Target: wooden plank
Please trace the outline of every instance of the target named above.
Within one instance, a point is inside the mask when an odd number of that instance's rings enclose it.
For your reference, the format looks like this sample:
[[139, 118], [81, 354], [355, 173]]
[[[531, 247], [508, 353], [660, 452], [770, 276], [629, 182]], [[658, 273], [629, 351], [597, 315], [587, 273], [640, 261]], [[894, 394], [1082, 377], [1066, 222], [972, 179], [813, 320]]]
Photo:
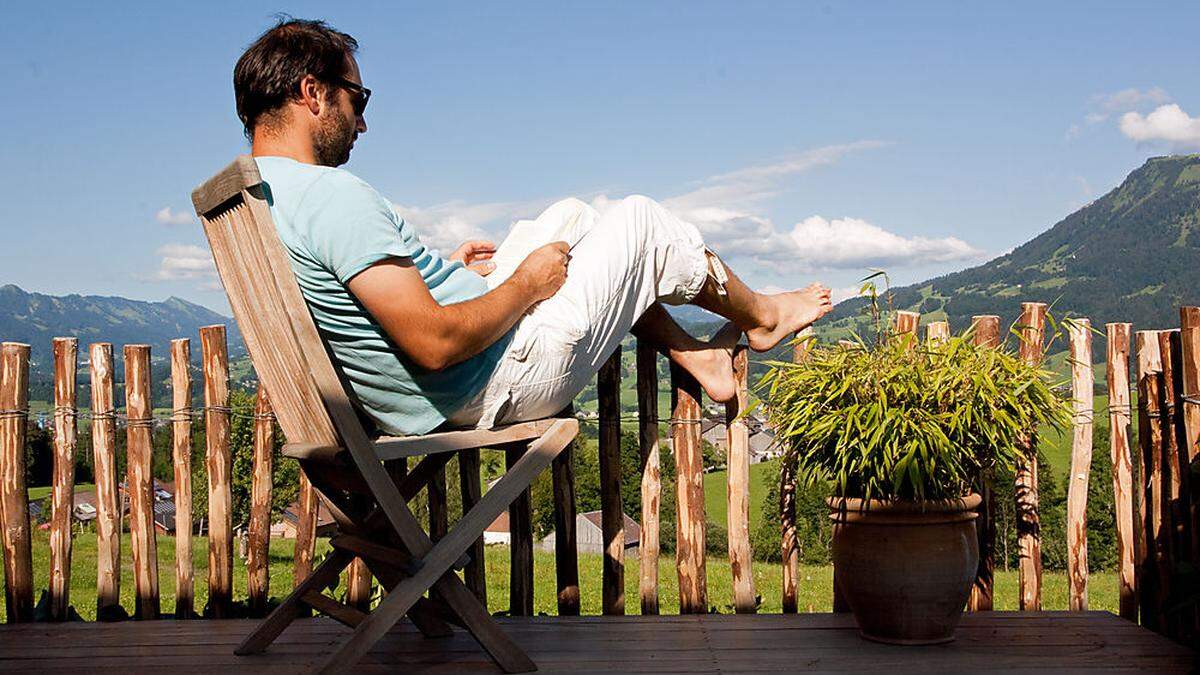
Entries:
[[737, 385], [737, 394], [734, 399], [726, 404], [726, 436], [728, 445], [727, 460], [727, 493], [728, 551], [733, 586], [735, 611], [740, 614], [755, 612], [757, 603], [752, 566], [752, 551], [750, 542], [749, 485], [750, 452], [749, 443], [749, 429], [743, 415], [749, 402], [748, 387], [748, 347], [739, 344], [734, 350], [733, 359], [734, 372]]
[[206, 466], [208, 474], [208, 601], [207, 614], [215, 618], [223, 618], [230, 613], [232, 598], [233, 547], [231, 488], [231, 470], [228, 356], [225, 326], [219, 324], [200, 328], [203, 362], [206, 445]]
[[171, 341], [172, 405], [172, 454], [175, 485], [175, 618], [190, 618], [194, 613], [194, 567], [192, 551], [193, 519], [192, 475], [191, 412], [192, 382], [190, 370], [190, 340], [183, 338]]
[[153, 430], [152, 403], [150, 387], [150, 345], [126, 345], [124, 349], [127, 426], [127, 474], [126, 487], [130, 509], [130, 534], [135, 590], [135, 617], [141, 619], [156, 619], [160, 612], [158, 578], [156, 534], [154, 523], [154, 492], [152, 466], [153, 443], [152, 438]]
[[1094, 377], [1092, 363], [1092, 340], [1090, 320], [1083, 318], [1071, 321], [1068, 326], [1072, 377], [1073, 423], [1073, 439], [1068, 488], [1067, 517], [1069, 607], [1073, 611], [1086, 611], [1088, 606], [1087, 519], [1087, 501], [1092, 451]]
[[[1040, 520], [1038, 501], [1037, 429], [1028, 429], [1023, 442], [1026, 460], [1019, 463], [1016, 472], [1016, 488], [1015, 492], [1019, 557], [1019, 605], [1022, 611], [1041, 610], [1042, 565]], [[1019, 352], [1021, 358], [1028, 363], [1040, 364], [1042, 359], [1047, 305], [1043, 303], [1022, 302], [1022, 314], [1020, 320], [1021, 341]]]
[[49, 537], [50, 559], [48, 602], [49, 618], [55, 622], [68, 619], [71, 564], [75, 455], [77, 444], [77, 387], [76, 383], [78, 340], [74, 338], [54, 338], [53, 343], [54, 365], [54, 450], [52, 484], [52, 513]]
[[[532, 616], [534, 583], [531, 496], [530, 490], [526, 487], [509, 503], [510, 549], [510, 616]], [[505, 450], [506, 470], [511, 473], [525, 454], [526, 447], [510, 447]]]
[[1134, 335], [1138, 361], [1138, 379], [1139, 437], [1142, 483], [1141, 514], [1142, 526], [1140, 566], [1137, 584], [1142, 624], [1157, 630], [1164, 625], [1160, 592], [1160, 571], [1166, 567], [1165, 537], [1163, 532], [1162, 443], [1160, 419], [1161, 375], [1162, 366], [1157, 331], [1137, 331]]
[[[994, 470], [986, 469], [980, 477], [978, 488], [981, 498], [976, 525], [980, 557], [976, 575], [968, 601], [968, 608], [972, 611], [989, 611], [993, 609], [995, 556], [996, 546], [996, 520], [997, 506], [994, 485]], [[972, 318], [972, 332], [974, 344], [995, 348], [1000, 346], [1000, 328], [999, 317], [995, 315], [977, 315]]]
[[676, 558], [681, 614], [707, 613], [708, 609], [706, 567], [705, 530], [706, 521], [703, 482], [703, 464], [701, 442], [701, 389], [699, 383], [687, 372], [672, 361], [671, 370], [673, 397], [671, 428], [672, 445], [676, 464]]
[[[481, 495], [480, 452], [478, 448], [459, 451], [459, 479], [462, 498], [462, 512], [467, 512], [477, 504]], [[467, 586], [479, 600], [481, 605], [487, 607], [486, 567], [484, 555], [485, 551], [483, 537], [479, 536], [469, 550], [470, 560], [464, 569], [464, 580]]]
[[319, 590], [314, 590], [306, 593], [302, 596], [302, 600], [311, 607], [333, 618], [343, 624], [352, 628], [356, 627], [366, 618], [367, 614], [353, 606], [341, 603], [325, 595]]
[[96, 527], [97, 549], [97, 618], [101, 620], [120, 618], [126, 614], [120, 605], [120, 554], [121, 510], [116, 473], [116, 425], [114, 399], [112, 344], [108, 343], [92, 343], [89, 348], [91, 387], [93, 469], [96, 487], [97, 508]]
[[636, 355], [636, 383], [638, 399], [641, 510], [639, 546], [639, 591], [642, 615], [655, 615], [659, 613], [659, 569], [658, 562], [661, 552], [660, 532], [661, 476], [659, 440], [657, 352], [653, 346], [638, 339]]
[[[575, 442], [571, 441], [552, 461], [552, 487], [554, 494], [555, 540], [555, 564], [558, 616], [577, 616], [580, 611], [580, 597], [576, 523], [576, 495], [574, 465]], [[569, 406], [558, 417], [573, 417], [573, 408]]]
[[1130, 435], [1131, 413], [1129, 373], [1129, 354], [1132, 326], [1128, 323], [1107, 323], [1106, 327], [1107, 347], [1107, 361], [1106, 376], [1109, 401], [1110, 449], [1118, 557], [1119, 616], [1133, 621], [1137, 621], [1133, 487]]
[[599, 466], [602, 537], [604, 546], [602, 576], [602, 612], [607, 615], [620, 615], [625, 613], [624, 587], [624, 515], [621, 494], [621, 444], [620, 413], [621, 348], [619, 344], [614, 352], [601, 367], [597, 376], [597, 386], [599, 429]]
[[6, 614], [8, 623], [33, 621], [33, 575], [25, 457], [28, 397], [29, 345], [15, 342], [0, 343], [0, 542], [4, 555]]
[[270, 577], [269, 571], [274, 437], [274, 420], [272, 416], [270, 398], [266, 388], [260, 383], [257, 392], [254, 412], [251, 505], [248, 527], [247, 578], [248, 607], [253, 614], [262, 614], [267, 608]]
[[[783, 614], [798, 612], [798, 603], [799, 561], [800, 553], [796, 528], [796, 489], [795, 462], [781, 461], [780, 486], [781, 562], [782, 573], [781, 596]], [[794, 344], [793, 359], [794, 363], [801, 363], [808, 357], [808, 353], [815, 340], [815, 333], [811, 326], [798, 333]]]

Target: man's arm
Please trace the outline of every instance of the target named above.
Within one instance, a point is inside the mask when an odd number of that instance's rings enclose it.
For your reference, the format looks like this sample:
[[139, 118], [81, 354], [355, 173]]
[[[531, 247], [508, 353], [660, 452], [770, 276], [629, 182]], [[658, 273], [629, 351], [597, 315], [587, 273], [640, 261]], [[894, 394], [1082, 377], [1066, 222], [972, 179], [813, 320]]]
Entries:
[[389, 258], [372, 265], [349, 280], [348, 289], [380, 324], [391, 339], [418, 366], [431, 370], [440, 370], [465, 360], [479, 353], [502, 337], [532, 305], [553, 295], [565, 281], [568, 246], [563, 242], [556, 242], [537, 249], [527, 257], [509, 279], [483, 296], [459, 303], [444, 306], [437, 303], [409, 258]]

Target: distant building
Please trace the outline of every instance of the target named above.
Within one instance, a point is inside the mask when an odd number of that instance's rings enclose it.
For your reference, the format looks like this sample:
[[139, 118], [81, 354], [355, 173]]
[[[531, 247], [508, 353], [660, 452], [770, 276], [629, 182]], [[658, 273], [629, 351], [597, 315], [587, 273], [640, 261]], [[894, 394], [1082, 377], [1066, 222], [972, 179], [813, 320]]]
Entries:
[[[749, 430], [750, 464], [756, 464], [780, 456], [781, 449], [776, 441], [774, 431], [760, 418], [752, 414], [746, 417], [745, 421]], [[724, 451], [728, 451], [727, 432], [724, 417], [708, 417], [701, 421], [701, 435], [703, 440]]]
[[[604, 552], [604, 542], [602, 526], [602, 511], [594, 511], [576, 515], [576, 532], [577, 550], [582, 553], [592, 553], [599, 554]], [[640, 524], [627, 514], [623, 514], [624, 524], [624, 546], [627, 556], [634, 557], [638, 555], [640, 544]], [[541, 540], [541, 549], [552, 552], [555, 550], [555, 533], [553, 531]]]
[[[280, 520], [272, 524], [270, 528], [270, 538], [296, 539], [299, 521], [299, 502], [293, 502], [284, 511]], [[322, 499], [318, 499], [318, 505], [316, 536], [321, 537], [333, 536], [336, 532], [337, 526]]]

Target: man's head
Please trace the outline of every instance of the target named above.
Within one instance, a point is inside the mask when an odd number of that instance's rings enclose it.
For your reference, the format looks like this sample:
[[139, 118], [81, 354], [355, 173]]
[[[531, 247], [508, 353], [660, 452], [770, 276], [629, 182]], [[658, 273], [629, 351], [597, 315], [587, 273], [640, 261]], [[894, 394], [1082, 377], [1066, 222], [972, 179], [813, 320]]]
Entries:
[[354, 54], [358, 46], [353, 37], [335, 30], [320, 21], [290, 20], [282, 21], [259, 37], [239, 59], [234, 71], [234, 85], [238, 115], [251, 142], [265, 135], [300, 138], [311, 142], [314, 162], [327, 166], [338, 166], [347, 162], [355, 137], [367, 130], [363, 115], [369, 91], [363, 88]]

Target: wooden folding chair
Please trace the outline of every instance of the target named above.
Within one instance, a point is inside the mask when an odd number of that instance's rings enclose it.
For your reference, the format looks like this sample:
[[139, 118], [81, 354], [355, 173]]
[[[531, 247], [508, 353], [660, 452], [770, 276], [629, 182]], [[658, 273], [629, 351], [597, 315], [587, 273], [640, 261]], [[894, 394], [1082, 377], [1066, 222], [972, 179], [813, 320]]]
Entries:
[[[371, 439], [361, 423], [312, 320], [275, 229], [257, 166], [250, 156], [242, 156], [193, 192], [192, 199], [210, 243], [216, 266], [259, 377], [270, 394], [277, 419], [287, 439], [283, 454], [297, 459], [339, 526], [330, 555], [273, 611], [235, 651], [242, 655], [262, 652], [308, 605], [353, 628], [353, 634], [318, 667], [322, 673], [349, 669], [405, 614], [429, 637], [448, 635], [447, 621], [465, 627], [506, 673], [537, 670], [523, 650], [508, 638], [454, 571], [486, 527], [515, 500], [578, 432], [575, 419], [550, 419], [487, 430], [454, 431], [413, 437]], [[457, 451], [485, 447], [511, 447], [528, 446], [520, 459], [441, 540], [433, 544], [406, 504]], [[322, 593], [358, 557], [388, 591], [369, 614]], [[385, 469], [383, 461], [411, 457], [424, 457], [404, 479], [394, 481]]]

